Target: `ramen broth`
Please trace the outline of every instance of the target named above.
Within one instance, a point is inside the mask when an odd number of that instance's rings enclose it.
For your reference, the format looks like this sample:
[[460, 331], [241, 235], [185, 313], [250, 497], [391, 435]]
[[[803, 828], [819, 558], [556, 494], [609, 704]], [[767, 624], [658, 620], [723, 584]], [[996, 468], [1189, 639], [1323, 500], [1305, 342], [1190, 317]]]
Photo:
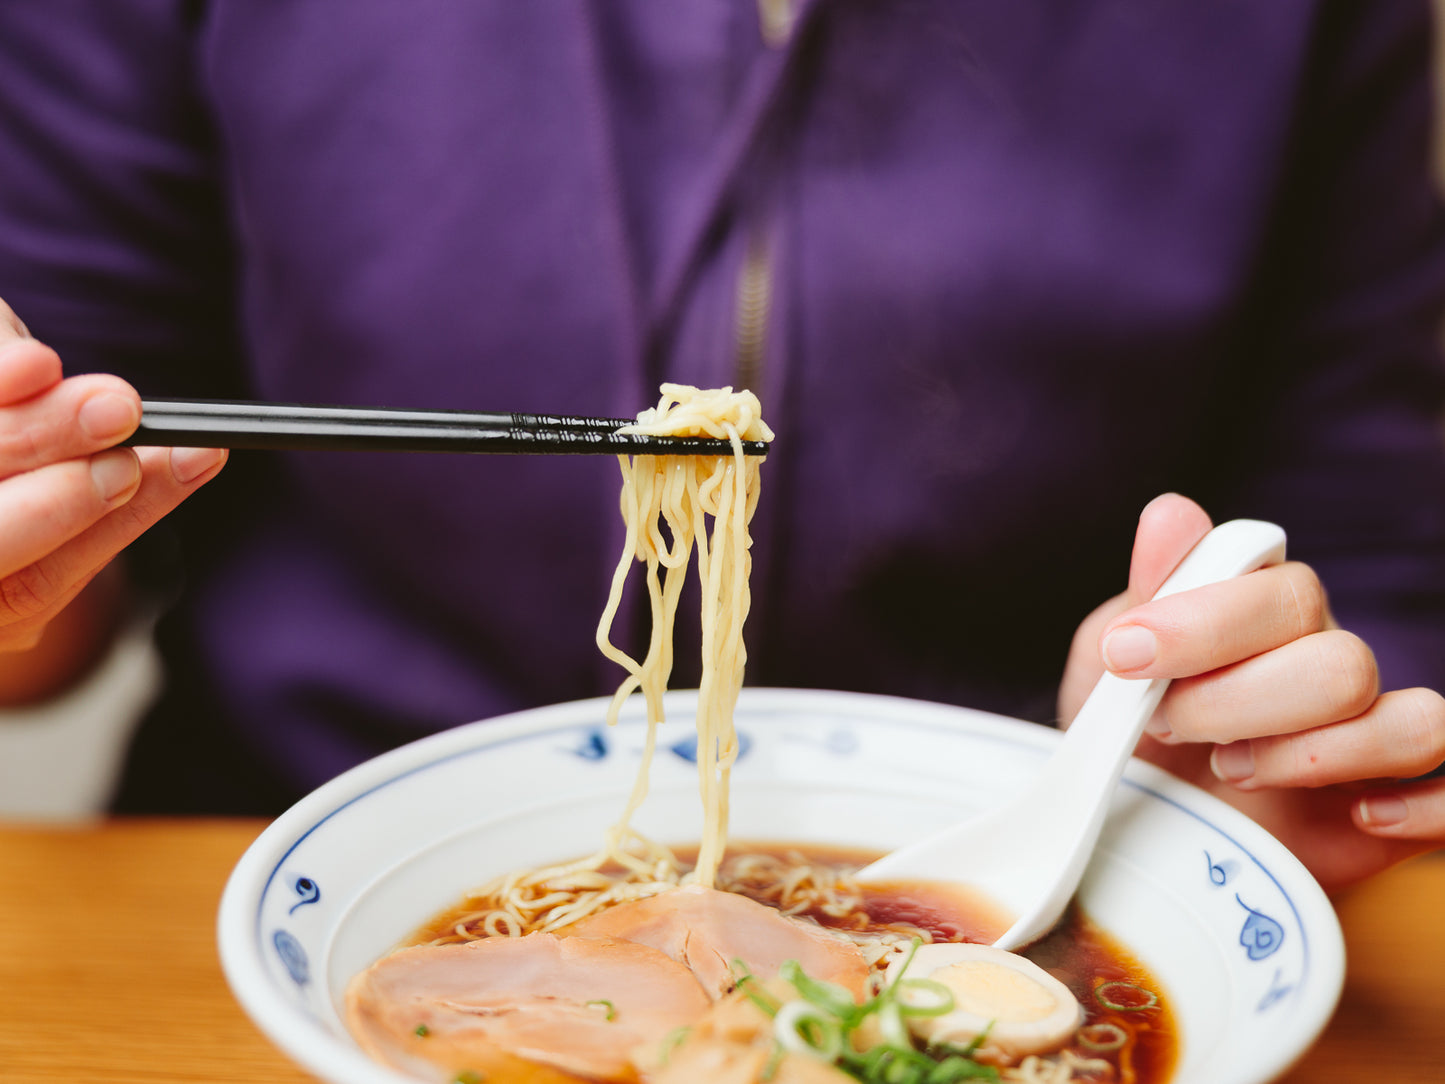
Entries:
[[[1121, 943], [1072, 905], [1055, 931], [1021, 953], [1063, 982], [1086, 1010], [1084, 1022], [1066, 1048], [1082, 1058], [1108, 1060], [1111, 1073], [1079, 1075], [1076, 1079], [1108, 1081], [1118, 1084], [1163, 1084], [1170, 1079], [1179, 1053], [1174, 1015], [1156, 980]], [[1009, 917], [995, 905], [958, 886], [940, 882], [902, 881], [856, 886], [862, 898], [862, 914], [840, 920], [812, 907], [794, 913], [822, 924], [854, 933], [890, 933], [909, 935], [921, 928], [934, 941], [992, 942], [1010, 923]], [[721, 868], [723, 872], [738, 855], [760, 855], [796, 863], [801, 861], [845, 876], [880, 857], [879, 853], [859, 848], [732, 841]], [[587, 1079], [501, 1053], [485, 1067], [486, 1084], [573, 1084]], [[456, 927], [475, 912], [475, 898], [469, 898], [435, 916], [406, 940], [409, 945], [475, 940], [479, 932], [460, 933]], [[697, 847], [673, 849], [685, 869], [695, 860]], [[777, 905], [766, 893], [743, 888], [739, 892], [764, 904]]]

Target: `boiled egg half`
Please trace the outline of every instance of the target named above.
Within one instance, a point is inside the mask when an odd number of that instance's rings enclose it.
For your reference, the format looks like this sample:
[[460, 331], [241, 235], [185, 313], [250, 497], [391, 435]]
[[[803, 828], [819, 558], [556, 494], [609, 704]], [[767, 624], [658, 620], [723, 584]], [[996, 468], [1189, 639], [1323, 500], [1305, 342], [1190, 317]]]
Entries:
[[[952, 995], [953, 1007], [940, 1015], [906, 1017], [911, 1032], [928, 1043], [966, 1046], [985, 1034], [983, 1048], [1012, 1060], [1061, 1048], [1083, 1021], [1084, 1011], [1074, 996], [1064, 984], [1025, 957], [986, 945], [957, 943], [919, 945], [904, 969], [905, 957], [893, 962], [885, 974], [886, 981], [927, 979], [942, 985]], [[906, 984], [898, 992], [905, 1005], [914, 994]], [[916, 990], [920, 1000], [930, 997], [928, 991]]]

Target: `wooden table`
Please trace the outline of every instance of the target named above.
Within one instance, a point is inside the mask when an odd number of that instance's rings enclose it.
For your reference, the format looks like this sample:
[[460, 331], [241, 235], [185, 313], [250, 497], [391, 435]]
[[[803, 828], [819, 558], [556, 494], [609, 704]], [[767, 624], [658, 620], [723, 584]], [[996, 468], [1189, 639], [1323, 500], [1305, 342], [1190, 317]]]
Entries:
[[[233, 1001], [219, 967], [214, 944], [215, 907], [232, 864], [264, 825], [256, 821], [188, 820], [121, 820], [74, 828], [0, 827], [0, 1081], [10, 1084], [37, 1082], [300, 1084], [312, 1080], [271, 1047]], [[1340, 903], [1350, 957], [1349, 976], [1340, 1009], [1321, 1042], [1289, 1077], [1288, 1084], [1376, 1081], [1408, 1084], [1445, 1081], [1445, 856], [1430, 856], [1390, 871]]]

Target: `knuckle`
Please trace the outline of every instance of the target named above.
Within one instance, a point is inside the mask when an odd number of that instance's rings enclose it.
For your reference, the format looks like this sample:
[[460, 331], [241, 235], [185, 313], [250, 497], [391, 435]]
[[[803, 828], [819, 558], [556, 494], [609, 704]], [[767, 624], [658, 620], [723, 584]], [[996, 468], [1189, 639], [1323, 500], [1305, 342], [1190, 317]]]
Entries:
[[1281, 767], [1270, 773], [1270, 782], [1276, 785], [1315, 787], [1334, 782], [1333, 760], [1323, 738], [1323, 732], [1317, 730], [1263, 740], [1272, 755], [1268, 759]]
[[1399, 691], [1391, 694], [1392, 708], [1400, 720], [1398, 738], [1406, 771], [1420, 773], [1431, 770], [1445, 761], [1445, 699], [1431, 689], [1418, 688]]
[[1323, 627], [1328, 610], [1326, 596], [1321, 581], [1313, 568], [1300, 562], [1288, 562], [1279, 567], [1280, 592], [1278, 602], [1284, 624], [1289, 627], [1296, 627], [1303, 633], [1315, 632]]
[[60, 594], [59, 588], [44, 561], [40, 561], [0, 579], [0, 620], [7, 618], [12, 622], [25, 621], [45, 613]]
[[168, 509], [147, 498], [143, 486], [141, 491], [128, 503], [108, 512], [107, 516], [115, 525], [118, 532], [128, 541], [137, 537], [162, 518]]
[[43, 457], [43, 440], [41, 434], [14, 415], [0, 410], [0, 469], [9, 474], [28, 469], [40, 463]]
[[1347, 719], [1362, 714], [1375, 702], [1379, 692], [1379, 676], [1373, 653], [1360, 637], [1343, 630], [1317, 635], [1317, 664], [1321, 672], [1319, 686], [1326, 701], [1326, 707], [1335, 719]]
[[1173, 736], [1180, 740], [1191, 742], [1227, 742], [1234, 737], [1223, 723], [1232, 717], [1236, 706], [1221, 688], [1221, 683], [1198, 675], [1174, 680], [1166, 693], [1161, 705]]

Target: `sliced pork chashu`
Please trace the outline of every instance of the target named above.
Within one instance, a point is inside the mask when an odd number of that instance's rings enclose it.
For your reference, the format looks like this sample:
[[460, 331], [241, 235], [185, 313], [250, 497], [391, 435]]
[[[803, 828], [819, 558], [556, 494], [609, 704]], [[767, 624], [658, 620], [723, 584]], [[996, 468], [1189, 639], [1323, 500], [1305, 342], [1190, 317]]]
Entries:
[[709, 998], [691, 971], [652, 946], [607, 937], [585, 938], [536, 933], [520, 938], [493, 938], [462, 944], [406, 948], [384, 958], [352, 980], [346, 999], [349, 1029], [371, 1056], [396, 1067], [415, 1070], [419, 1059], [450, 1072], [484, 1068], [497, 1050], [595, 1080], [624, 1081], [636, 1079], [629, 1055], [636, 1047], [659, 1044], [675, 1029], [689, 1024], [709, 1006]]
[[577, 938], [612, 938], [652, 946], [691, 970], [712, 998], [720, 997], [736, 984], [731, 962], [741, 959], [760, 980], [775, 977], [783, 961], [796, 960], [808, 976], [836, 983], [861, 996], [870, 970], [858, 948], [810, 922], [781, 915], [777, 910], [740, 895], [691, 885], [611, 908], [567, 928], [566, 933]]

